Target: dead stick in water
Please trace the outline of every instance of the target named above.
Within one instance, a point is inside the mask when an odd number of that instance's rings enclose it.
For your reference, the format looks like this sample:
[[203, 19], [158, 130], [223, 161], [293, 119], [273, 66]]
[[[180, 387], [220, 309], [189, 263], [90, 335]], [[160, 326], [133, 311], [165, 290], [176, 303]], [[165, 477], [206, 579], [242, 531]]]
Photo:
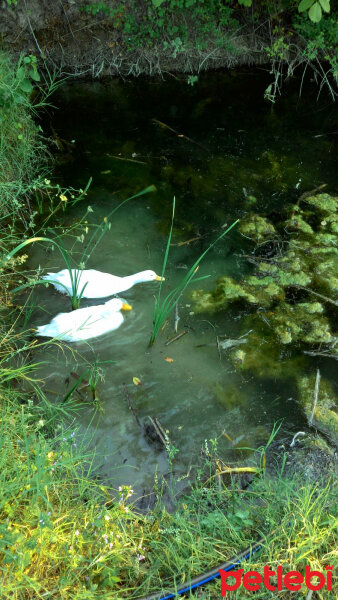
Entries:
[[320, 377], [320, 372], [318, 368], [317, 370], [315, 385], [314, 398], [314, 399], [312, 411], [309, 421], [309, 424], [312, 425], [312, 423], [314, 416], [315, 410], [318, 400], [319, 389]]
[[310, 293], [320, 298], [325, 301], [330, 303], [334, 305], [334, 306], [338, 306], [338, 302], [313, 290], [304, 286], [296, 284], [293, 284], [292, 287], [294, 287], [298, 289], [301, 289]]
[[125, 383], [123, 386], [125, 396], [129, 410], [131, 410], [132, 413], [137, 423], [141, 429], [143, 429], [142, 425], [139, 419], [136, 411], [133, 407], [131, 403], [130, 397]]
[[174, 320], [174, 331], [176, 335], [178, 332], [178, 323], [180, 319], [178, 311], [178, 303], [177, 301], [175, 305]]
[[188, 333], [188, 331], [187, 330], [183, 330], [185, 331], [181, 332], [173, 337], [174, 338], [169, 339], [165, 344], [165, 346], [167, 346], [174, 342], [178, 340]]
[[185, 135], [180, 133], [171, 127], [162, 122], [155, 118], [151, 119], [159, 125], [164, 128], [167, 129], [176, 135], [181, 138], [183, 138], [196, 145], [200, 147], [207, 152], [209, 152], [209, 151], [206, 147]]
[[132, 159], [121, 157], [115, 155], [107, 154], [107, 156], [108, 156], [115, 159], [127, 162], [136, 163], [146, 165], [147, 163], [143, 161]]

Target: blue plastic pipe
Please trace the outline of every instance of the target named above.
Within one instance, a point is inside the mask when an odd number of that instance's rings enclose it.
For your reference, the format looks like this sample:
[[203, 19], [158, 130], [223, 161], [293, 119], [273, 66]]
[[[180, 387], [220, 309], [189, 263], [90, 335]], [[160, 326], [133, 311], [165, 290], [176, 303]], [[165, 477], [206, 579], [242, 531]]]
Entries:
[[178, 587], [177, 590], [169, 590], [152, 594], [148, 596], [144, 596], [137, 600], [168, 600], [177, 597], [178, 595], [186, 593], [207, 583], [215, 579], [220, 576], [219, 570], [229, 571], [231, 570], [242, 562], [249, 559], [252, 555], [260, 550], [265, 540], [261, 539], [239, 554], [234, 556], [227, 561], [202, 574], [197, 576], [191, 580], [189, 584], [186, 583]]

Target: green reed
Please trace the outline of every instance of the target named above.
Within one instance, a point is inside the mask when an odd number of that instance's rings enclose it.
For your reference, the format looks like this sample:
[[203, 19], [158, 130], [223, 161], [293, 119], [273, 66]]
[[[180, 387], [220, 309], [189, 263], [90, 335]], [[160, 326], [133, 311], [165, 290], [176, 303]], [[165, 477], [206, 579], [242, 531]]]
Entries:
[[[200, 281], [209, 277], [208, 275], [195, 278], [200, 263], [207, 253], [240, 221], [238, 219], [217, 237], [215, 241], [211, 243], [195, 262], [181, 281], [178, 286], [171, 290], [161, 301], [162, 285], [163, 285], [161, 280], [157, 297], [155, 301], [153, 328], [149, 343], [149, 347], [153, 345], [163, 325], [188, 286], [193, 282]], [[175, 210], [175, 198], [174, 196], [171, 224], [163, 262], [161, 277], [163, 277], [166, 269], [173, 229]]]
[[[101, 224], [95, 227], [87, 245], [87, 249], [83, 251], [79, 263], [75, 266], [70, 253], [65, 247], [62, 241], [43, 236], [30, 238], [19, 244], [10, 252], [0, 259], [0, 268], [4, 265], [16, 254], [32, 243], [39, 242], [46, 242], [55, 246], [60, 252], [70, 276], [71, 286], [70, 300], [71, 298], [72, 309], [76, 309], [80, 307], [82, 299], [87, 283], [82, 285], [81, 280], [83, 269], [100, 242], [102, 238], [111, 226], [109, 219], [113, 214], [127, 202], [134, 199], [156, 190], [155, 186], [151, 185], [134, 195], [124, 200], [107, 215], [103, 220]], [[55, 280], [46, 281], [42, 279], [37, 280], [24, 284], [12, 290], [12, 293], [16, 293], [33, 285], [42, 284], [46, 286], [50, 283], [56, 283], [65, 289], [65, 291], [68, 295], [68, 289], [61, 283]]]

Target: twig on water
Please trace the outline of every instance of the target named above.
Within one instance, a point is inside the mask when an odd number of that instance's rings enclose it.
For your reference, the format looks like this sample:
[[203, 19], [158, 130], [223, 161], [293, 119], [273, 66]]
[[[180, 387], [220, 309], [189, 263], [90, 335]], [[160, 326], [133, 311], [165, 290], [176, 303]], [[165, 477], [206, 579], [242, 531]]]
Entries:
[[316, 406], [318, 401], [319, 388], [320, 378], [320, 372], [318, 368], [317, 371], [315, 385], [314, 396], [314, 400], [313, 404], [312, 411], [309, 421], [309, 424], [312, 425], [314, 415]]
[[175, 305], [174, 316], [174, 331], [177, 335], [178, 331], [178, 324], [180, 319], [178, 311], [178, 303], [177, 301]]
[[146, 165], [147, 163], [143, 161], [132, 159], [121, 157], [114, 155], [108, 154], [106, 155], [112, 158], [117, 159], [122, 161], [136, 163]]
[[167, 346], [176, 341], [180, 339], [189, 332], [187, 330], [183, 330], [185, 331], [181, 332], [170, 339], [165, 343], [165, 346]]
[[303, 351], [304, 354], [311, 356], [317, 356], [331, 358], [338, 360], [338, 355], [336, 354], [327, 353], [323, 352], [319, 352]]
[[173, 133], [178, 137], [183, 138], [192, 143], [198, 146], [207, 152], [209, 152], [208, 148], [199, 143], [185, 135], [180, 133], [171, 127], [162, 122], [155, 118], [151, 119], [163, 128], [167, 129]]
[[136, 411], [133, 407], [131, 403], [130, 396], [127, 389], [126, 385], [124, 382], [123, 386], [125, 397], [129, 410], [131, 411], [137, 423], [142, 430], [143, 430], [143, 427], [139, 419]]

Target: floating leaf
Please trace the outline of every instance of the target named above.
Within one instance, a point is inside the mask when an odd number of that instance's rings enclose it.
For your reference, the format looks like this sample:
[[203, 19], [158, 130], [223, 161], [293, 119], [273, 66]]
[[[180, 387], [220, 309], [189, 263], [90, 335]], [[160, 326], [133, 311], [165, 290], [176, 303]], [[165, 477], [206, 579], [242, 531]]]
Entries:
[[175, 362], [173, 361], [175, 360], [169, 357], [165, 357], [164, 360], [169, 363]]
[[133, 377], [133, 381], [134, 385], [139, 386], [141, 386], [142, 385], [141, 380], [137, 377]]

